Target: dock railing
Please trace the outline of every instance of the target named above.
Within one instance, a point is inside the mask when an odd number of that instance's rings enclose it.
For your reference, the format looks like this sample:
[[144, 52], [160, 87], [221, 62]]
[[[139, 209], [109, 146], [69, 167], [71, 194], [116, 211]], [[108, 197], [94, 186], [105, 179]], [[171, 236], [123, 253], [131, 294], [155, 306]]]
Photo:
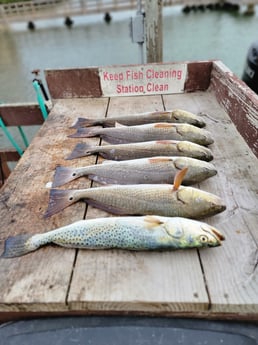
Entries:
[[[78, 15], [86, 15], [110, 12], [114, 12], [128, 10], [136, 10], [137, 6], [137, 0], [34, 0], [28, 1], [0, 4], [0, 23], [7, 24], [10, 22], [31, 21], [38, 19], [43, 19], [57, 17], [64, 17]], [[223, 2], [225, 0], [163, 0], [163, 6], [183, 5], [197, 5]], [[236, 3], [240, 5], [257, 4], [258, 0], [231, 0], [232, 3]], [[144, 0], [142, 3], [144, 9]]]

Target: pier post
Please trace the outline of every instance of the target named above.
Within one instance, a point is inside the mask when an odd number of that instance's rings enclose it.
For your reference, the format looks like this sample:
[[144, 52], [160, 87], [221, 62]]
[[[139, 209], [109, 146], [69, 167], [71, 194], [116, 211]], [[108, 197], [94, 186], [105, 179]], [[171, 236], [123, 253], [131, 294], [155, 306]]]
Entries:
[[156, 0], [145, 0], [145, 9], [146, 41], [146, 45], [147, 63], [158, 62], [162, 62], [163, 58], [163, 41], [162, 18], [162, 0], [154, 1]]

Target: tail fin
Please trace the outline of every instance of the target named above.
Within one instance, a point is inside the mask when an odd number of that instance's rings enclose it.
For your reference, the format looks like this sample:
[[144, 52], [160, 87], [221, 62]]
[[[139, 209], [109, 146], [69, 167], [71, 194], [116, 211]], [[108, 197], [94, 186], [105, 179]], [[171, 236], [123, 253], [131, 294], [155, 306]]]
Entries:
[[74, 190], [65, 190], [51, 189], [50, 192], [50, 196], [49, 201], [48, 208], [45, 214], [44, 213], [44, 218], [48, 218], [57, 213], [76, 202], [75, 198], [73, 196]]
[[61, 186], [69, 182], [78, 178], [79, 177], [77, 173], [76, 172], [76, 168], [74, 168], [58, 166], [55, 171], [54, 179], [52, 185], [53, 188]]
[[91, 146], [85, 143], [78, 143], [75, 147], [71, 154], [65, 159], [67, 160], [71, 160], [77, 158], [88, 156], [95, 152], [94, 151], [94, 146]]
[[12, 258], [21, 256], [33, 251], [37, 249], [34, 245], [34, 247], [28, 245], [28, 240], [34, 235], [28, 234], [22, 234], [13, 237], [9, 237], [5, 242], [4, 252], [3, 253], [0, 257], [1, 258]]
[[88, 127], [95, 126], [99, 124], [98, 121], [94, 120], [95, 119], [83, 118], [79, 117], [76, 121], [70, 128], [74, 128], [77, 129], [81, 127]]
[[78, 128], [76, 133], [73, 134], [68, 136], [70, 138], [79, 138], [90, 137], [94, 137], [99, 135], [99, 128], [97, 127], [89, 128], [85, 128], [82, 127]]

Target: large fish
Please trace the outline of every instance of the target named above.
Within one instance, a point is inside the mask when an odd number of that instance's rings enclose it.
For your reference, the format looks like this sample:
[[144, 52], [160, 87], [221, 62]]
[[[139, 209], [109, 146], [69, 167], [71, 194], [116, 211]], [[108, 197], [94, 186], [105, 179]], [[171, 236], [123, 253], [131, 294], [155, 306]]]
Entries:
[[156, 214], [162, 216], [174, 216], [199, 219], [208, 216], [224, 211], [226, 207], [221, 198], [213, 194], [191, 187], [180, 186], [187, 169], [185, 168], [175, 176], [174, 185], [164, 184], [116, 185], [83, 189], [71, 189], [67, 190], [51, 189], [50, 194], [49, 205], [44, 217], [49, 217], [59, 212], [69, 206], [81, 200], [85, 201], [89, 204], [113, 214], [124, 215], [151, 215]]
[[202, 145], [209, 145], [214, 142], [209, 131], [189, 124], [181, 123], [151, 123], [153, 124], [148, 124], [133, 126], [126, 126], [118, 124], [117, 127], [104, 128], [100, 127], [78, 128], [76, 133], [68, 136], [72, 138], [100, 137], [107, 142], [114, 144], [118, 144], [159, 140], [187, 140]]
[[178, 109], [171, 111], [160, 111], [144, 113], [128, 115], [118, 116], [98, 119], [82, 118], [78, 118], [76, 122], [72, 126], [72, 128], [86, 127], [97, 126], [110, 127], [114, 127], [116, 122], [118, 122], [124, 125], [132, 126], [133, 125], [139, 125], [148, 123], [163, 122], [184, 123], [188, 123], [194, 125], [198, 127], [205, 127], [205, 122], [201, 118], [201, 117], [187, 111]]
[[160, 156], [158, 157], [144, 158], [119, 162], [113, 161], [108, 161], [103, 164], [91, 165], [79, 168], [58, 166], [56, 169], [53, 182], [52, 187], [57, 187], [83, 176], [88, 176], [88, 178], [102, 184], [145, 184], [172, 183], [177, 172], [187, 166], [188, 170], [183, 181], [183, 185], [198, 183], [216, 174], [217, 172], [213, 164], [187, 157], [170, 157]]
[[65, 159], [69, 160], [94, 154], [99, 154], [106, 159], [115, 160], [119, 161], [140, 158], [158, 156], [185, 156], [207, 161], [211, 161], [213, 158], [212, 152], [209, 148], [187, 141], [159, 140], [161, 141], [155, 141], [114, 145], [91, 146], [86, 143], [78, 143], [70, 155]]
[[0, 256], [3, 258], [11, 258], [21, 256], [36, 250], [42, 246], [53, 243], [63, 247], [85, 249], [108, 249], [113, 248], [138, 251], [155, 250], [170, 250], [207, 247], [215, 247], [221, 245], [221, 241], [225, 239], [219, 230], [205, 223], [193, 220], [177, 217], [173, 218], [156, 216], [146, 216], [142, 217], [112, 217], [78, 221], [69, 225], [52, 230], [45, 233], [32, 235], [30, 234], [23, 234], [8, 238], [5, 243], [4, 253]]

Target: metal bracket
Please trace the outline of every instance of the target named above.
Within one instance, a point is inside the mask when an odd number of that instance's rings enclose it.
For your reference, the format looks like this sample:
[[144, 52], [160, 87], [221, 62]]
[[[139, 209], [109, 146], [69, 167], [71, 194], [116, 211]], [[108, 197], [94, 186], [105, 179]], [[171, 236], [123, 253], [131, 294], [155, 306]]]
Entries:
[[133, 43], [144, 43], [144, 14], [142, 13], [137, 13], [135, 17], [131, 17], [130, 28], [130, 34]]

